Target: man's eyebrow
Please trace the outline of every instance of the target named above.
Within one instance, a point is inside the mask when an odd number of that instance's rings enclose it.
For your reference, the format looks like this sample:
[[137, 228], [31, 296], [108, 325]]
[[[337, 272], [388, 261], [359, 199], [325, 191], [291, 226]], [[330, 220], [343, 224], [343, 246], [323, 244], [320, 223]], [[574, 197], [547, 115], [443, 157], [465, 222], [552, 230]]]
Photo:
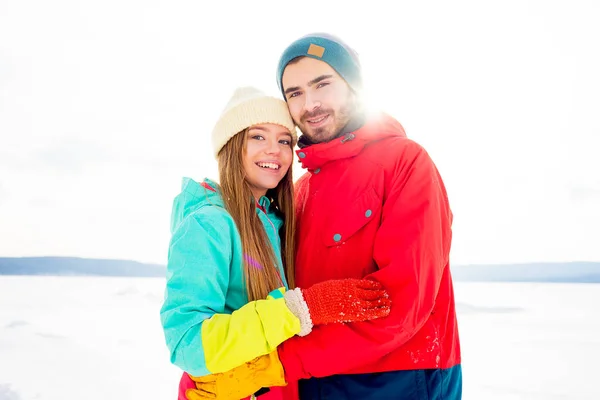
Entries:
[[308, 82], [308, 86], [312, 86], [326, 79], [332, 78], [334, 76], [332, 75], [322, 75]]
[[[330, 74], [328, 75], [322, 75], [315, 78], [308, 82], [308, 86], [312, 86], [326, 79], [330, 79], [334, 76]], [[298, 85], [294, 87], [290, 87], [286, 89], [284, 93], [287, 94], [294, 92], [301, 89]]]
[[290, 87], [285, 90], [285, 94], [290, 94], [288, 93], [294, 92], [301, 89], [299, 88], [301, 87], [297, 86], [295, 87]]

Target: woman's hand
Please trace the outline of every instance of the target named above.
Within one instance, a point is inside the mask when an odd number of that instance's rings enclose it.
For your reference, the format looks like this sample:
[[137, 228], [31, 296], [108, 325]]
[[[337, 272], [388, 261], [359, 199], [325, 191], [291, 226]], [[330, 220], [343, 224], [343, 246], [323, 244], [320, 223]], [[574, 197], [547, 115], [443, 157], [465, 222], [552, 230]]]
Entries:
[[[202, 377], [190, 377], [196, 383], [193, 388], [184, 390], [187, 400], [206, 400], [210, 399], [227, 400], [237, 400], [245, 398], [255, 393], [264, 387], [282, 386], [286, 385], [283, 368], [280, 362], [276, 351], [266, 355], [262, 356], [224, 373], [214, 374]], [[180, 394], [182, 390], [180, 386]]]

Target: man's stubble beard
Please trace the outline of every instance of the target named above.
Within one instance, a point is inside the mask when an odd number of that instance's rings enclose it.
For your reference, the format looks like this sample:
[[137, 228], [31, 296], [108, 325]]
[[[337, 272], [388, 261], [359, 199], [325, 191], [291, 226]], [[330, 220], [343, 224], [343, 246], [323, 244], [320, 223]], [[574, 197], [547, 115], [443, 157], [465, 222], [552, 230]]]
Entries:
[[306, 136], [314, 144], [328, 142], [338, 137], [344, 128], [352, 118], [357, 111], [357, 103], [352, 94], [351, 94], [346, 103], [338, 112], [333, 114], [335, 117], [335, 124], [333, 127], [333, 132], [328, 132], [327, 127], [317, 128], [308, 135], [299, 123], [298, 126], [302, 134]]

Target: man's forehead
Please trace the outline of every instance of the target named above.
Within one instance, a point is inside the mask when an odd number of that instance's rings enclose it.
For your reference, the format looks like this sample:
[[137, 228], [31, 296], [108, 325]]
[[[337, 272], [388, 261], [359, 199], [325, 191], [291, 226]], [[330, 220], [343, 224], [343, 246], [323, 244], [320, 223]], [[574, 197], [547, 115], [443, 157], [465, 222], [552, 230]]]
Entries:
[[312, 80], [325, 74], [340, 77], [340, 75], [328, 64], [326, 62], [309, 57], [302, 57], [301, 59], [293, 61], [286, 66], [283, 73], [282, 80], [284, 88], [288, 86], [303, 86], [308, 84]]

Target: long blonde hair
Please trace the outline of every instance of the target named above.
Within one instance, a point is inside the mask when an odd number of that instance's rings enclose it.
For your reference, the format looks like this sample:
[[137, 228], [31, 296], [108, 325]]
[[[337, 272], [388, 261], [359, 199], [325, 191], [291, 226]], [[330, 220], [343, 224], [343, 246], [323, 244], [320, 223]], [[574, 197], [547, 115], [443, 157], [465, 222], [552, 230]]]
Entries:
[[[262, 224], [255, 210], [256, 206], [250, 187], [245, 178], [243, 163], [243, 158], [246, 151], [247, 139], [247, 128], [234, 136], [221, 150], [218, 155], [218, 162], [220, 182], [225, 207], [234, 219], [241, 238], [243, 252], [244, 274], [249, 300], [264, 299], [271, 290], [283, 286], [277, 267], [277, 260]], [[295, 224], [294, 201], [294, 189], [292, 175], [292, 165], [275, 189], [269, 189], [266, 195], [279, 214], [283, 217], [284, 223], [280, 234], [283, 266], [288, 284], [290, 288], [294, 287]], [[291, 143], [292, 149], [295, 143]]]

